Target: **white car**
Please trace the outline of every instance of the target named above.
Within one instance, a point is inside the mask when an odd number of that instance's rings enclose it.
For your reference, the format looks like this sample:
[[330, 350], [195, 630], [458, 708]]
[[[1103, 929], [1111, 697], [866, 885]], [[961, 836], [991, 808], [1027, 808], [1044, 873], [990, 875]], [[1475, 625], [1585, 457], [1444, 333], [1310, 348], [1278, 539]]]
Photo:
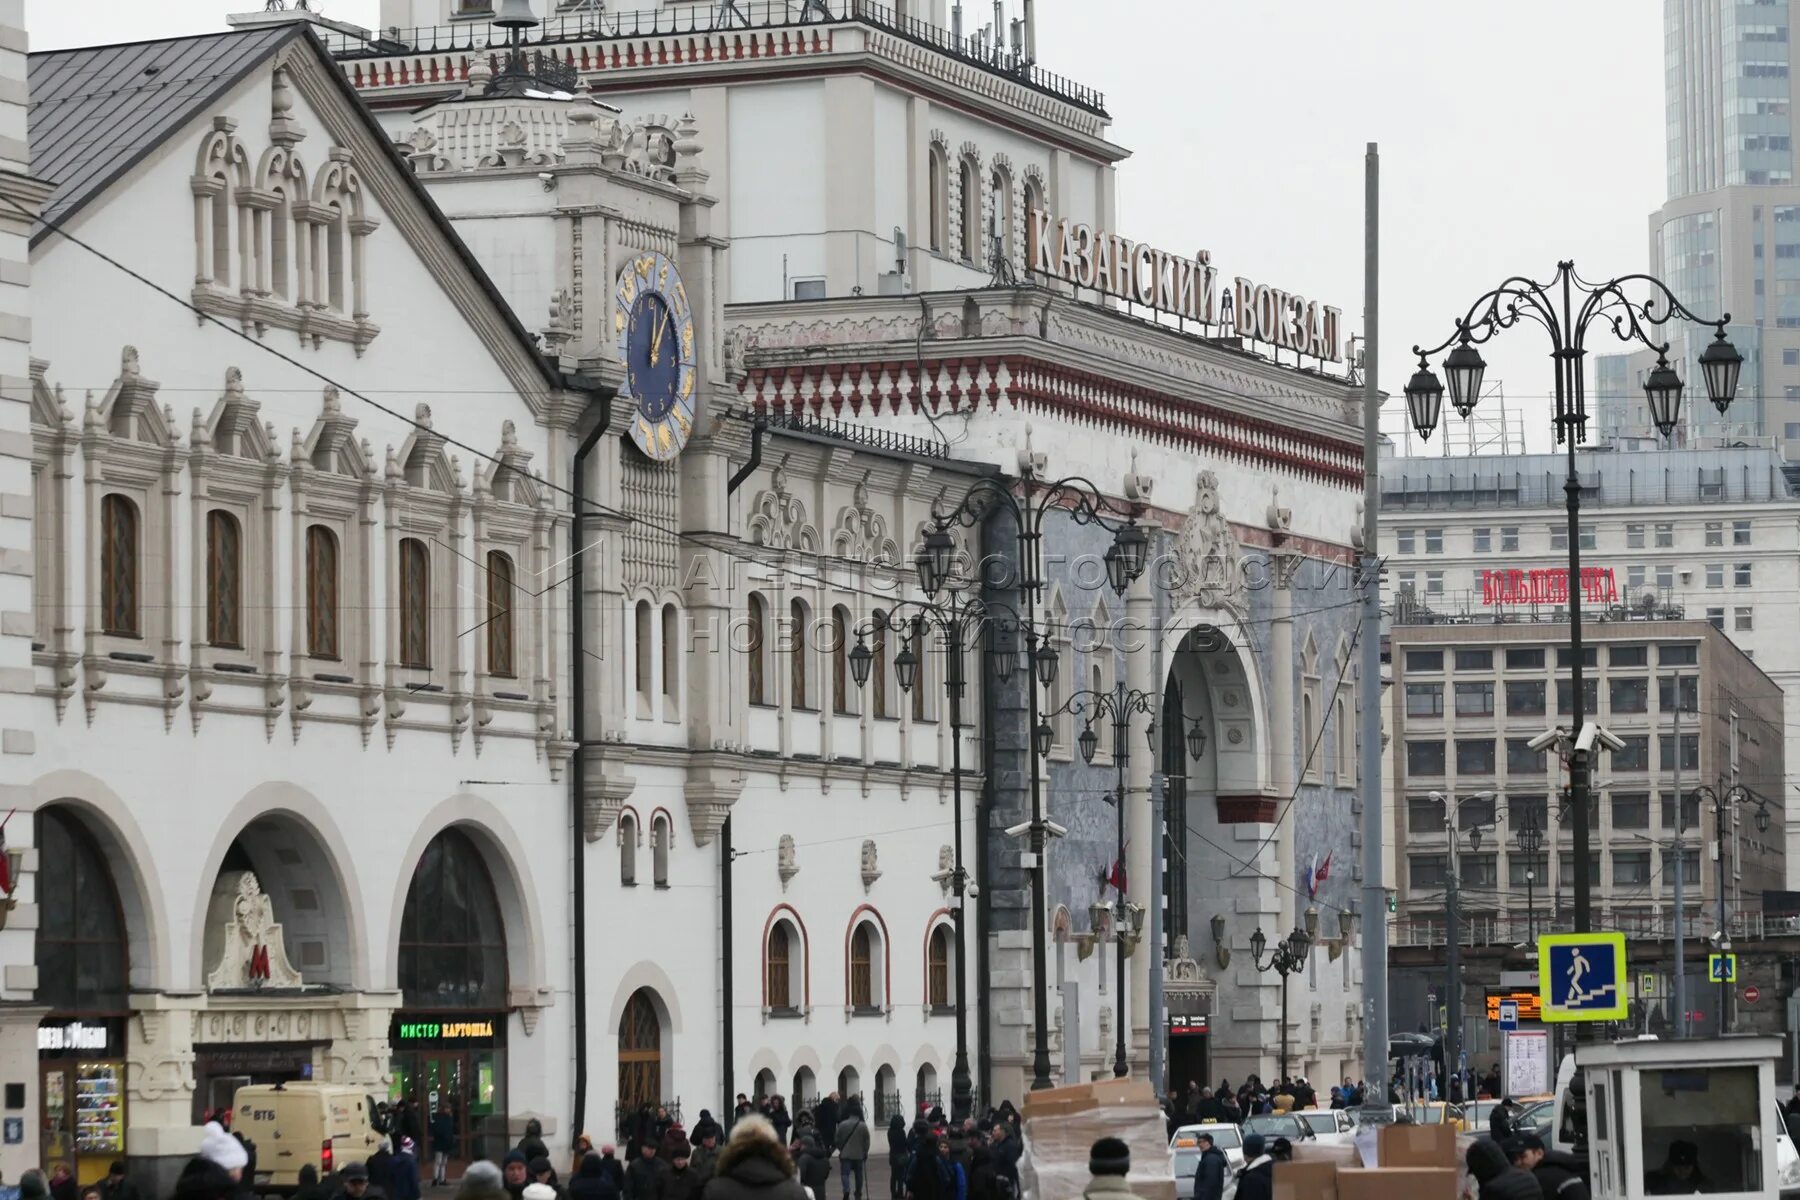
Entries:
[[1194, 1177], [1200, 1153], [1196, 1137], [1203, 1133], [1211, 1136], [1216, 1147], [1225, 1155], [1227, 1162], [1225, 1197], [1229, 1200], [1235, 1195], [1236, 1173], [1245, 1166], [1241, 1134], [1237, 1126], [1229, 1123], [1206, 1123], [1178, 1127], [1171, 1141], [1172, 1171], [1175, 1179], [1177, 1200], [1192, 1200], [1194, 1189]]
[[1307, 1109], [1293, 1113], [1309, 1126], [1318, 1144], [1323, 1145], [1343, 1145], [1352, 1143], [1355, 1123], [1347, 1110], [1317, 1109]]

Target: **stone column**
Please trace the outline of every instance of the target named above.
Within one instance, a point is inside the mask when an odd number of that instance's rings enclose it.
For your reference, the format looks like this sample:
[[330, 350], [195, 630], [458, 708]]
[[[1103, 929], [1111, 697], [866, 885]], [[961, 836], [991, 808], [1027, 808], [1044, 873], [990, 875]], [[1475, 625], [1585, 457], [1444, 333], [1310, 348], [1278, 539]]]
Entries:
[[[1262, 852], [1258, 867], [1273, 879], [1259, 880], [1253, 912], [1242, 913], [1246, 925], [1261, 924], [1272, 948], [1294, 928], [1297, 911], [1293, 890], [1293, 818], [1285, 811], [1294, 794], [1298, 773], [1299, 738], [1297, 728], [1300, 711], [1291, 592], [1286, 583], [1298, 561], [1295, 555], [1274, 548], [1268, 559], [1268, 583], [1271, 599], [1271, 616], [1268, 633], [1269, 679], [1268, 726], [1273, 754], [1270, 781], [1274, 792], [1276, 831], [1271, 844]], [[1260, 975], [1256, 989], [1259, 1025], [1272, 1031], [1261, 1040], [1268, 1069], [1262, 1072], [1266, 1079], [1278, 1070], [1282, 1034], [1280, 1026], [1280, 976], [1272, 971]], [[1295, 1045], [1291, 1029], [1301, 1026], [1294, 1013], [1306, 1011], [1304, 993], [1296, 1006], [1290, 984], [1290, 1061]], [[1270, 835], [1267, 828], [1254, 825], [1258, 843]], [[1254, 971], [1246, 954], [1245, 970]]]
[[207, 1006], [207, 997], [201, 992], [133, 994], [131, 1003], [134, 1013], [127, 1026], [127, 1107], [126, 1150], [134, 1166], [136, 1183], [145, 1194], [166, 1195], [183, 1164], [199, 1149], [200, 1129], [193, 1124], [192, 1108], [195, 1088], [194, 1049], [196, 1022]]
[[22, 1085], [24, 1089], [24, 1108], [5, 1114], [25, 1120], [24, 1139], [19, 1144], [0, 1144], [0, 1170], [8, 1178], [16, 1181], [23, 1170], [40, 1166], [40, 1124], [34, 1123], [40, 1102], [40, 1077], [37, 1054], [37, 1030], [39, 1023], [48, 1013], [48, 1008], [35, 1005], [0, 1008], [0, 1082]]
[[[1126, 962], [1127, 992], [1123, 1000], [1130, 1023], [1128, 1048], [1133, 1074], [1141, 1074], [1148, 1066], [1150, 973], [1161, 969], [1159, 957], [1148, 944], [1148, 908], [1154, 901], [1153, 838], [1160, 835], [1151, 822], [1151, 778], [1159, 754], [1146, 742], [1145, 731], [1152, 716], [1133, 716], [1126, 734], [1130, 755], [1126, 784], [1127, 885], [1129, 901], [1146, 907], [1145, 940]], [[1155, 615], [1151, 592], [1152, 571], [1147, 570], [1130, 585], [1126, 601], [1126, 620], [1121, 634], [1125, 659], [1125, 687], [1153, 697], [1151, 713], [1158, 712], [1162, 681], [1154, 678]]]
[[377, 1096], [386, 1094], [391, 1078], [391, 1049], [389, 1035], [393, 1012], [402, 1004], [400, 992], [368, 992], [345, 995], [337, 998], [341, 1028], [333, 1030], [333, 1041], [326, 1054], [325, 1076], [328, 1082], [354, 1084]]

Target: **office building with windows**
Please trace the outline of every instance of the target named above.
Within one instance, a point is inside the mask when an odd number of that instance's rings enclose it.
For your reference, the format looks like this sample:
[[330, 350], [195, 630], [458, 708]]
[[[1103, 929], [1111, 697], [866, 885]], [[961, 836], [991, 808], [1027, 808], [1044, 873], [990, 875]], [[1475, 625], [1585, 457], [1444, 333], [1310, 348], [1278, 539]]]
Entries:
[[[1730, 337], [1746, 358], [1738, 399], [1724, 417], [1704, 404], [1689, 405], [1683, 438], [1760, 436], [1800, 442], [1800, 184], [1796, 186], [1791, 31], [1800, 15], [1800, 0], [1664, 0], [1667, 198], [1648, 219], [1649, 271], [1668, 283], [1682, 301], [1701, 315], [1732, 314]], [[1602, 438], [1647, 438], [1653, 435], [1640, 382], [1656, 356], [1644, 353], [1596, 356], [1595, 407]], [[1700, 379], [1696, 360], [1711, 333], [1702, 326], [1676, 332], [1670, 356], [1690, 382]]]
[[[1573, 906], [1573, 815], [1566, 800], [1567, 770], [1556, 752], [1532, 748], [1533, 738], [1573, 718], [1569, 624], [1547, 613], [1472, 622], [1419, 608], [1404, 615], [1392, 626], [1389, 743], [1400, 920], [1429, 926], [1445, 920], [1447, 888], [1459, 888], [1459, 908], [1478, 938], [1524, 940], [1530, 932], [1569, 927]], [[1598, 927], [1648, 933], [1668, 926], [1673, 913], [1676, 862], [1685, 873], [1683, 908], [1699, 930], [1698, 913], [1714, 913], [1721, 872], [1705, 848], [1716, 829], [1712, 806], [1692, 794], [1702, 783], [1721, 793], [1734, 784], [1768, 805], [1769, 828], [1759, 831], [1753, 802], [1726, 809], [1724, 884], [1728, 907], [1760, 905], [1764, 889], [1782, 888], [1785, 871], [1783, 696], [1780, 687], [1730, 639], [1704, 620], [1657, 618], [1584, 624], [1584, 712], [1623, 741], [1624, 748], [1599, 754], [1589, 814], [1592, 893]], [[1530, 828], [1541, 834], [1536, 852], [1519, 836]]]
[[[1585, 450], [1580, 457], [1582, 518], [1579, 531], [1584, 613], [1588, 620], [1631, 621], [1677, 618], [1702, 621], [1727, 637], [1788, 696], [1800, 695], [1800, 647], [1792, 633], [1800, 624], [1800, 502], [1789, 481], [1789, 464], [1770, 446], [1633, 453]], [[1456, 620], [1485, 624], [1524, 616], [1557, 620], [1566, 606], [1568, 538], [1564, 488], [1567, 461], [1560, 455], [1498, 455], [1463, 458], [1388, 458], [1381, 463], [1381, 549], [1387, 564], [1385, 588], [1400, 620]], [[1787, 757], [1800, 753], [1793, 731], [1800, 728], [1800, 713], [1789, 713]], [[1800, 862], [1800, 846], [1789, 846], [1788, 860]]]

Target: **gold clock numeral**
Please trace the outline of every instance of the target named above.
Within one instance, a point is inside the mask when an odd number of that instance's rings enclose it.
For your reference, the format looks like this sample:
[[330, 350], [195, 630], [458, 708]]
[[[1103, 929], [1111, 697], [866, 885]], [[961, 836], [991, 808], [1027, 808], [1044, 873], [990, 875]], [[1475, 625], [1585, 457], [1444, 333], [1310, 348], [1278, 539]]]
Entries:
[[658, 426], [658, 444], [664, 453], [672, 452], [673, 441], [668, 424], [664, 423]]
[[638, 423], [640, 433], [642, 439], [646, 446], [654, 445], [654, 436], [651, 428], [647, 421], [640, 417]]
[[635, 302], [637, 288], [635, 279], [628, 275], [620, 282], [619, 291], [622, 307], [628, 309]]
[[682, 332], [682, 343], [684, 357], [691, 361], [694, 354], [694, 327], [691, 321], [684, 325]]
[[690, 370], [684, 374], [683, 380], [679, 396], [680, 399], [685, 400], [690, 399], [694, 390], [694, 373]]
[[689, 306], [689, 304], [684, 284], [678, 281], [675, 287], [674, 292], [679, 304], [679, 308], [685, 313]]
[[626, 326], [626, 316], [622, 307], [615, 312], [615, 333], [623, 333]]
[[691, 424], [683, 413], [678, 409], [673, 412], [673, 417], [684, 437], [691, 432]]
[[635, 264], [637, 274], [647, 281], [655, 267], [655, 259], [650, 256], [644, 256], [637, 259]]

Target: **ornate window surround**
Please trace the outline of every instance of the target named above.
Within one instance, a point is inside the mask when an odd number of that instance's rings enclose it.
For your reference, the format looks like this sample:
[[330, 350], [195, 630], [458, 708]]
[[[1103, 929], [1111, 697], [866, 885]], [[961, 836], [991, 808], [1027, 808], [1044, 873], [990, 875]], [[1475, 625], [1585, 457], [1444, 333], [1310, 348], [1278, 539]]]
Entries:
[[474, 624], [486, 620], [489, 609], [488, 553], [496, 550], [509, 556], [514, 568], [512, 622], [514, 676], [497, 677], [489, 671], [485, 636], [472, 643], [470, 653], [475, 712], [473, 729], [478, 749], [485, 736], [517, 731], [517, 723], [495, 723], [498, 713], [531, 714], [530, 728], [541, 743], [554, 721], [548, 632], [552, 627], [548, 607], [560, 592], [551, 583], [555, 517], [549, 506], [549, 492], [530, 469], [532, 454], [520, 445], [513, 420], [502, 423], [500, 445], [492, 462], [478, 462], [470, 505], [475, 563]]
[[[458, 601], [465, 575], [476, 570], [464, 546], [466, 501], [458, 461], [445, 453], [446, 439], [434, 430], [430, 406], [422, 403], [416, 407], [411, 432], [397, 452], [390, 445], [384, 468], [384, 525], [385, 627], [378, 636], [382, 654], [387, 736], [391, 745], [400, 728], [442, 728], [435, 721], [406, 720], [408, 703], [443, 703], [455, 744], [469, 721], [468, 667], [458, 621], [464, 613]], [[429, 553], [429, 589], [428, 666], [403, 666], [399, 612], [401, 543], [409, 538], [423, 542]]]

